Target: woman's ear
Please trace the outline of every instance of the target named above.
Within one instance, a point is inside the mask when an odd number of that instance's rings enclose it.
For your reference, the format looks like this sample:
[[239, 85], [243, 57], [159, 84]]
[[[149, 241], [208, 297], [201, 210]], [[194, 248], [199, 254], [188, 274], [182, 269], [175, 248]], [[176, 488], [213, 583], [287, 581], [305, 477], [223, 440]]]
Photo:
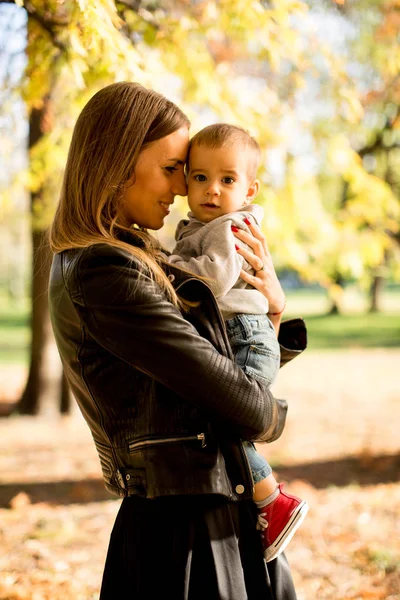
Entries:
[[246, 198], [244, 205], [246, 205], [252, 202], [256, 197], [258, 193], [260, 188], [260, 184], [259, 180], [255, 179], [250, 184], [247, 191]]
[[130, 187], [135, 183], [136, 179], [135, 175], [135, 171], [133, 171], [131, 176], [130, 177], [125, 183], [125, 187]]

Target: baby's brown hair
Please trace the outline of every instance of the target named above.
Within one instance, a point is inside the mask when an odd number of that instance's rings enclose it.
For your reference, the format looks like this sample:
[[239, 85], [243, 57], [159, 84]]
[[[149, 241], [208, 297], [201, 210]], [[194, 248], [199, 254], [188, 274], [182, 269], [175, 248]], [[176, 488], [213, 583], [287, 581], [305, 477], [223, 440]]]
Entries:
[[259, 167], [261, 158], [261, 153], [259, 145], [255, 139], [244, 129], [234, 125], [223, 123], [218, 123], [207, 126], [194, 135], [190, 140], [188, 156], [186, 168], [189, 170], [190, 158], [190, 150], [194, 145], [203, 146], [210, 148], [220, 148], [233, 143], [241, 144], [243, 148], [249, 152], [248, 177], [252, 180], [256, 178], [257, 171]]

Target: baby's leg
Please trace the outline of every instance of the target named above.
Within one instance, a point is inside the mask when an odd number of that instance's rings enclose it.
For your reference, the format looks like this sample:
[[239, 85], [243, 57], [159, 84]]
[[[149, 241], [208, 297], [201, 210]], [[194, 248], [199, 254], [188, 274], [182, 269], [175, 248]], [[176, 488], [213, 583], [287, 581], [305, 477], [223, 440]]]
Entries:
[[[257, 453], [253, 444], [248, 442], [244, 442], [245, 451], [249, 461], [254, 483], [254, 494], [253, 498], [259, 511], [259, 526], [262, 531], [265, 561], [270, 561], [277, 557], [284, 549], [303, 520], [308, 510], [307, 503], [296, 497], [282, 492], [282, 484], [278, 484], [267, 461]], [[273, 325], [265, 315], [239, 315], [226, 322], [227, 330], [234, 355], [236, 361], [247, 374], [260, 380], [269, 386], [274, 380], [279, 369], [280, 359], [280, 348]]]
[[258, 525], [262, 532], [264, 551], [264, 556], [267, 562], [272, 560], [278, 556], [288, 544], [307, 513], [308, 507], [306, 502], [294, 496], [282, 492], [282, 484], [278, 484], [273, 474], [270, 466], [261, 455], [257, 453], [253, 444], [248, 442], [242, 442], [250, 465], [254, 482], [254, 492], [253, 497], [258, 509]]
[[256, 482], [254, 486], [253, 500], [257, 502], [264, 500], [270, 496], [276, 491], [278, 487], [278, 483], [273, 474], [272, 473], [260, 481]]
[[259, 502], [267, 499], [267, 498], [275, 493], [278, 487], [278, 483], [272, 473], [272, 469], [264, 457], [257, 452], [253, 443], [244, 441], [243, 444], [250, 467], [254, 484], [253, 500]]
[[272, 469], [264, 457], [257, 452], [253, 443], [244, 441], [243, 444], [250, 467], [254, 484], [254, 489], [253, 500], [258, 501], [264, 499], [275, 491], [278, 485], [275, 478], [272, 473]]
[[265, 561], [270, 561], [276, 558], [284, 549], [290, 541], [308, 511], [308, 506], [306, 502], [282, 491], [282, 484], [278, 484], [273, 474], [270, 466], [266, 461], [255, 449], [254, 444], [247, 442], [242, 442], [250, 465], [254, 482], [254, 491], [253, 498], [258, 509], [258, 526], [262, 533]]
[[235, 358], [235, 362], [250, 376], [260, 380], [263, 384], [268, 386], [272, 384], [278, 373], [280, 365], [280, 349], [275, 330], [271, 322], [266, 315], [241, 314], [226, 321], [226, 327], [233, 353]]

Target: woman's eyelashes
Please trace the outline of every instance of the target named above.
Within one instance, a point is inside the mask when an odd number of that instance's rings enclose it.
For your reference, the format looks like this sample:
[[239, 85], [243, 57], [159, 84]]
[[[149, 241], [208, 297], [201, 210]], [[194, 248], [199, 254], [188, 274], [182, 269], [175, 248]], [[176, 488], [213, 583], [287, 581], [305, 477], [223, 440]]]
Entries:
[[172, 174], [173, 172], [178, 170], [179, 169], [175, 166], [167, 166], [169, 167], [165, 167], [165, 169], [168, 173]]

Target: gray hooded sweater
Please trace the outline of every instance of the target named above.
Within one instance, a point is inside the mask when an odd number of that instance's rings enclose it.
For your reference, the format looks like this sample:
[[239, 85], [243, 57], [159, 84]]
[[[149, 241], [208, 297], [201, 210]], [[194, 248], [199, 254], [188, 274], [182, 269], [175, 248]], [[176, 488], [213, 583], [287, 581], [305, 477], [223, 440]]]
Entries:
[[248, 246], [236, 238], [230, 229], [233, 224], [249, 233], [249, 228], [244, 222], [245, 216], [260, 225], [263, 217], [263, 210], [260, 205], [250, 204], [237, 211], [217, 218], [210, 222], [205, 224], [194, 217], [193, 213], [188, 213], [188, 220], [183, 220], [178, 223], [175, 235], [177, 243], [171, 254], [168, 258], [168, 262], [201, 276], [208, 278], [208, 283], [217, 299], [221, 312], [226, 320], [238, 314], [266, 314], [268, 310], [268, 301], [260, 292], [240, 278], [241, 268], [254, 274], [254, 271], [247, 261], [236, 251], [235, 244], [247, 248]]

